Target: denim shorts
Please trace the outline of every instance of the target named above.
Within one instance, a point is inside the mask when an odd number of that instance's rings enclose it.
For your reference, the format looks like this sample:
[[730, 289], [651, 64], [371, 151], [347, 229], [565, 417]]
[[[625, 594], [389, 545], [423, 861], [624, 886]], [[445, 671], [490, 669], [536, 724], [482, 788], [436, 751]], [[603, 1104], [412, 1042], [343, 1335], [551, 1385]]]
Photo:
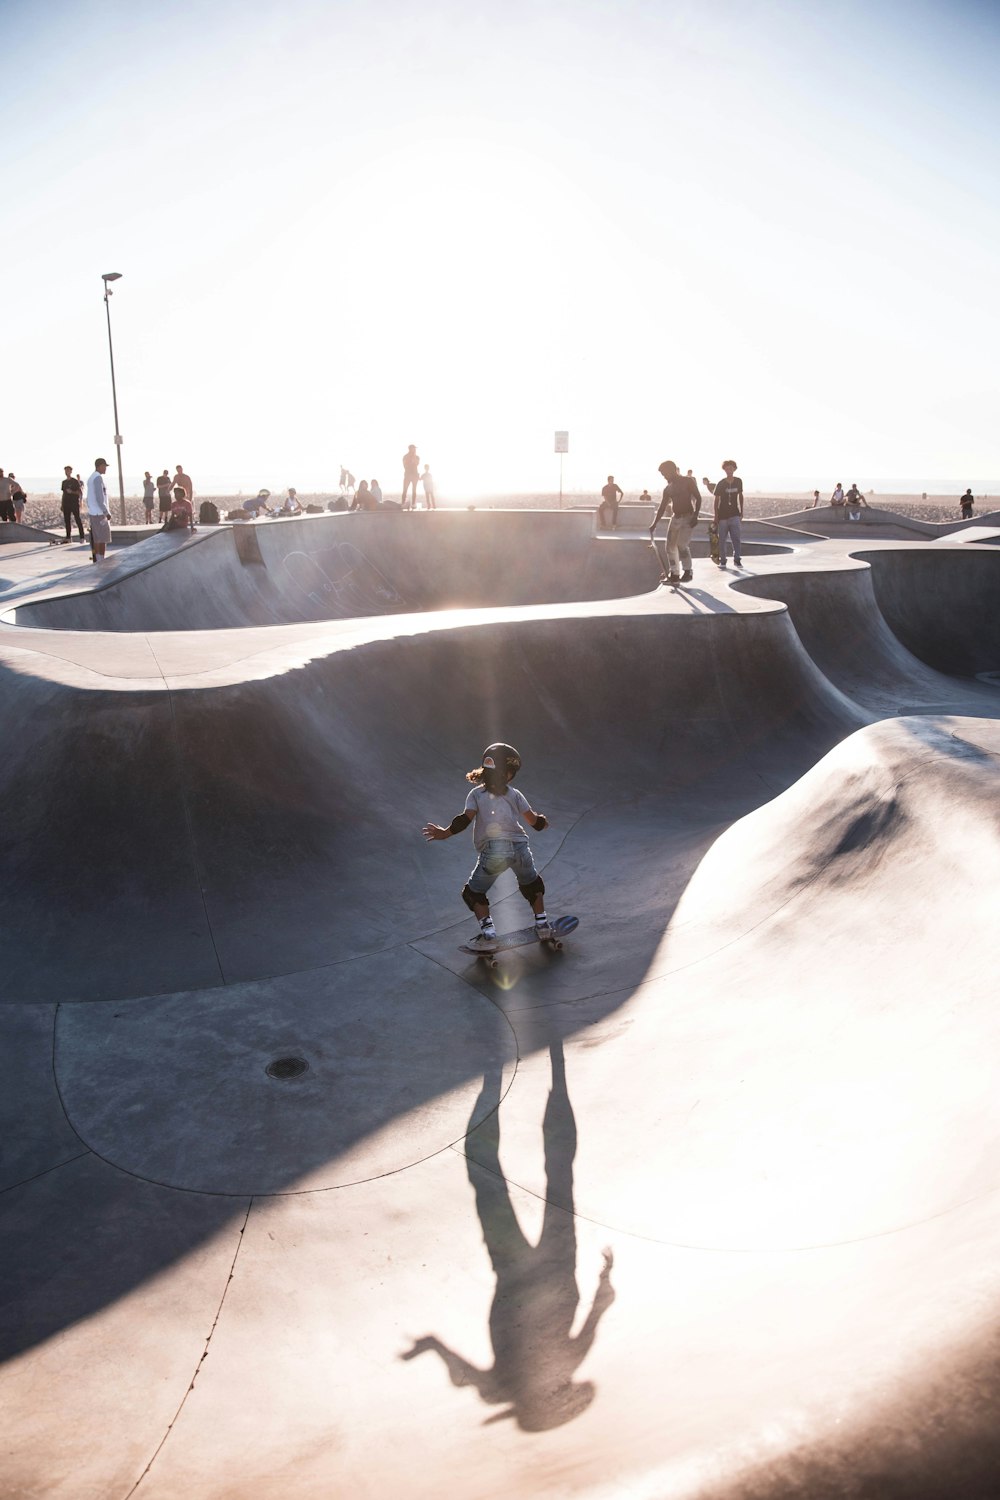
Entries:
[[492, 886], [499, 875], [509, 868], [513, 870], [519, 885], [526, 885], [538, 877], [529, 845], [526, 840], [516, 842], [508, 839], [493, 839], [485, 842], [479, 853], [478, 862], [468, 880], [468, 887], [474, 894], [485, 894]]

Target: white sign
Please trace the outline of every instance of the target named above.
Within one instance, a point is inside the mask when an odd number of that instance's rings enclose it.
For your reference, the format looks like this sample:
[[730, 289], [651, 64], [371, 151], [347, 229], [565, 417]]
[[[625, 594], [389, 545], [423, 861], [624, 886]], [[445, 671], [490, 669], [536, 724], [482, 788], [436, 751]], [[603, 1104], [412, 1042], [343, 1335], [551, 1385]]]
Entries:
[[568, 453], [569, 449], [569, 435], [568, 431], [555, 431], [555, 446], [554, 451], [557, 453]]

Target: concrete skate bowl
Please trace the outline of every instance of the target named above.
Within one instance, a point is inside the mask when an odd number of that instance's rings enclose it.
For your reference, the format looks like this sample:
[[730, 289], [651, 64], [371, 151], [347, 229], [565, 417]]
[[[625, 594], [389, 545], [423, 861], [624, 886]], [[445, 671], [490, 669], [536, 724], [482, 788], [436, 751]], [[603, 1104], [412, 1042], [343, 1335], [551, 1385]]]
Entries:
[[[873, 683], [852, 697], [820, 669], [782, 605], [748, 614], [659, 614], [642, 598], [480, 621], [471, 615], [397, 623], [236, 632], [225, 668], [219, 642], [7, 629], [0, 638], [2, 872], [18, 918], [0, 927], [4, 1223], [6, 1495], [288, 1496], [668, 1495], [762, 1494], [835, 1493], [927, 1495], [942, 1461], [974, 1486], [996, 1463], [996, 1363], [983, 1335], [1000, 1305], [994, 947], [1000, 741], [986, 714], [987, 686], [946, 678], [951, 713], [897, 699], [923, 714], [881, 723]], [[472, 859], [468, 841], [423, 844], [418, 827], [458, 811], [465, 771], [497, 736], [520, 746], [523, 789], [553, 822], [534, 842], [555, 910], [577, 912], [582, 925], [561, 956], [529, 950], [496, 977], [457, 951], [470, 928], [458, 895]], [[525, 907], [508, 874], [495, 889], [498, 926], [520, 924]]]
[[874, 506], [862, 510], [859, 522], [847, 519], [844, 510], [826, 505], [789, 513], [774, 518], [776, 523], [790, 527], [798, 527], [829, 538], [846, 537], [851, 538], [869, 536], [875, 539], [898, 540], [938, 540], [950, 537], [956, 539], [976, 528], [991, 528], [1000, 525], [1000, 512], [990, 512], [968, 519], [958, 519], [947, 522], [930, 522]]
[[990, 551], [963, 550], [957, 553], [938, 548], [857, 550], [854, 561], [823, 571], [773, 571], [759, 577], [738, 579], [733, 586], [738, 593], [784, 602], [807, 653], [829, 680], [861, 706], [877, 714], [925, 710], [992, 713], [992, 696], [980, 694], [981, 708], [974, 708], [970, 695], [979, 691], [972, 683], [956, 686], [956, 679], [978, 679], [993, 686], [1000, 667], [1000, 615], [994, 602], [1000, 597], [1000, 558]]
[[[19, 606], [16, 623], [53, 628], [128, 631], [201, 630], [461, 608], [534, 605], [620, 598], [654, 590], [661, 574], [658, 556], [638, 539], [595, 540], [590, 513], [450, 512], [411, 514], [395, 511], [309, 518], [199, 533], [194, 543], [175, 550], [172, 538], [156, 537], [135, 546], [105, 587]], [[777, 544], [749, 548], [760, 555], [788, 550]]]

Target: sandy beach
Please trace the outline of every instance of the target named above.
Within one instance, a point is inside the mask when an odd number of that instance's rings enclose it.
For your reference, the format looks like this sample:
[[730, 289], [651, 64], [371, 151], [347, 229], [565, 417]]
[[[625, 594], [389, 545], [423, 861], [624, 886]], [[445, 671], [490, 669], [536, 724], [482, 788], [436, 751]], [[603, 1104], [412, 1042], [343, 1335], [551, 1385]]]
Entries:
[[[909, 517], [929, 522], [944, 522], [959, 519], [958, 497], [954, 495], [885, 494], [869, 490], [867, 497], [870, 503]], [[486, 509], [558, 509], [560, 502], [557, 491], [454, 498], [439, 497], [438, 506], [445, 509], [467, 508]], [[812, 505], [812, 492], [757, 493], [748, 490], [745, 496], [747, 517], [771, 519]], [[26, 523], [44, 528], [61, 529], [63, 524], [58, 495], [54, 493], [34, 494], [29, 491], [24, 517]], [[203, 500], [213, 500], [223, 518], [229, 510], [240, 508], [247, 494], [196, 494], [196, 508]], [[564, 493], [562, 503], [564, 509], [597, 507], [600, 497], [587, 491]], [[143, 525], [146, 514], [140, 497], [126, 495], [126, 524]], [[329, 501], [339, 498], [337, 491], [298, 494], [303, 507], [316, 503], [325, 509]], [[976, 494], [976, 513], [982, 515], [1000, 507], [1000, 495], [989, 496]], [[113, 518], [118, 519], [118, 497], [111, 496]], [[639, 495], [627, 493], [624, 504], [635, 503]], [[280, 503], [281, 496], [273, 496], [274, 503]]]

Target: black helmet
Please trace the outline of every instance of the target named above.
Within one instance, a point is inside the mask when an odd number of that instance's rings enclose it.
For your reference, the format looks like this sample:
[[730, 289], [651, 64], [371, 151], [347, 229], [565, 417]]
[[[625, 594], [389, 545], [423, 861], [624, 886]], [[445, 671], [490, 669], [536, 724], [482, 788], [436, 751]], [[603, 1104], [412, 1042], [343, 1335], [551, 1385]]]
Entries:
[[503, 792], [508, 784], [508, 777], [513, 780], [521, 766], [521, 759], [518, 751], [509, 744], [498, 742], [487, 747], [483, 754], [481, 764], [485, 774], [484, 783], [488, 791]]

